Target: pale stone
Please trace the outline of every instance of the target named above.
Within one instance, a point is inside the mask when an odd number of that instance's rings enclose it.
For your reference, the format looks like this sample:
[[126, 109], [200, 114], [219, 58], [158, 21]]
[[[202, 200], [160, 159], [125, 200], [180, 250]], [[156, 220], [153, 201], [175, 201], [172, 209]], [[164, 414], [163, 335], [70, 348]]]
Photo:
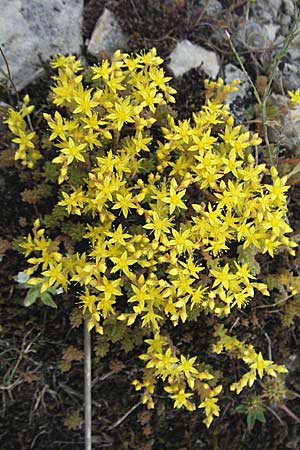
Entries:
[[227, 96], [226, 101], [228, 103], [232, 103], [238, 97], [244, 98], [249, 95], [249, 90], [251, 90], [250, 84], [248, 79], [245, 73], [241, 69], [230, 63], [225, 66], [225, 80], [226, 84], [230, 83], [234, 80], [238, 80], [241, 82], [238, 86], [238, 91], [229, 93]]
[[26, 284], [26, 283], [30, 277], [23, 272], [18, 272], [16, 276], [13, 277], [16, 282], [20, 284]]
[[279, 25], [276, 25], [272, 23], [268, 23], [270, 24], [265, 24], [263, 27], [267, 37], [271, 42], [274, 41], [275, 41], [277, 33], [280, 27]]
[[245, 119], [246, 115], [245, 105], [249, 102], [252, 94], [250, 83], [245, 73], [239, 68], [230, 63], [225, 66], [224, 72], [225, 74], [225, 80], [226, 84], [230, 84], [234, 80], [239, 80], [238, 91], [229, 93], [226, 98], [226, 103], [229, 104], [231, 112], [236, 119], [241, 122]]
[[[82, 43], [81, 27], [83, 6], [83, 0], [1, 0], [0, 27], [0, 43], [9, 65], [13, 81], [19, 91], [41, 74], [41, 60], [47, 60], [52, 56], [59, 53], [63, 54], [70, 53], [80, 54]], [[0, 64], [0, 84], [8, 86], [7, 78], [3, 73], [7, 73], [5, 63], [1, 57]]]
[[187, 72], [191, 69], [201, 66], [201, 68], [205, 73], [205, 74], [214, 79], [216, 78], [219, 72], [220, 68], [217, 56], [215, 52], [207, 50], [204, 48], [194, 44], [187, 40], [184, 40], [178, 43], [177, 43], [176, 47], [170, 55], [170, 62], [168, 66], [173, 72], [176, 77], [180, 76]]
[[269, 21], [271, 21], [277, 17], [279, 13], [282, 1], [283, 0], [256, 0], [252, 5], [253, 12], [253, 16], [259, 19], [263, 19]]
[[287, 90], [295, 90], [299, 88], [300, 82], [299, 83], [300, 77], [300, 60], [299, 60], [294, 63], [289, 62], [285, 62], [281, 71], [282, 75], [283, 75], [282, 80], [284, 89]]
[[208, 4], [207, 9], [206, 11], [209, 16], [214, 16], [212, 15], [219, 14], [223, 9], [223, 7], [221, 3], [217, 0], [209, 0]]
[[294, 11], [295, 6], [293, 0], [284, 0], [282, 1], [283, 5], [283, 11], [293, 17]]
[[280, 22], [282, 26], [286, 26], [290, 25], [291, 21], [291, 16], [288, 14], [282, 14], [280, 21]]
[[208, 0], [206, 1], [205, 10], [206, 14], [210, 16], [218, 15], [222, 10], [223, 8], [221, 3], [217, 0]]
[[123, 32], [113, 13], [105, 8], [103, 13], [98, 20], [96, 24], [95, 28], [93, 32], [87, 49], [90, 54], [95, 55], [102, 51], [107, 51], [114, 52], [115, 50], [123, 48], [126, 44], [127, 40], [127, 36]]
[[289, 99], [285, 96], [277, 94], [271, 94], [272, 103], [277, 106], [278, 106], [279, 110], [285, 108], [287, 111], [287, 113], [279, 115], [277, 119], [279, 123], [276, 130], [270, 128], [270, 138], [275, 141], [279, 142], [287, 148], [291, 148], [295, 146], [299, 147], [300, 143], [300, 105], [294, 105], [293, 108], [288, 108], [288, 103]]
[[250, 20], [244, 24], [240, 25], [237, 35], [240, 42], [244, 44], [247, 48], [252, 49], [259, 49], [267, 47], [270, 43], [274, 43], [278, 31], [280, 26], [273, 23], [260, 23], [255, 20]]

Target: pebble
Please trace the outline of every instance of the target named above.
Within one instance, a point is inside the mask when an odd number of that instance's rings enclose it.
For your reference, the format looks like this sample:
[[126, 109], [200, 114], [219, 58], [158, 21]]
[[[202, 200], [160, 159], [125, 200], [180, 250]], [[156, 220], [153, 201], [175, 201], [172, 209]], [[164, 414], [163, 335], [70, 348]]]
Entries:
[[282, 69], [281, 74], [282, 72], [282, 80], [285, 90], [294, 90], [299, 88], [300, 86], [300, 60], [298, 64], [289, 62], [285, 62]]
[[215, 79], [219, 73], [220, 67], [216, 53], [212, 51], [207, 50], [200, 46], [196, 45], [192, 43], [188, 40], [184, 40], [177, 43], [176, 47], [170, 55], [170, 62], [168, 66], [173, 72], [176, 78], [177, 77], [181, 76], [192, 68], [196, 68], [200, 66], [207, 76]]
[[[53, 55], [60, 53], [64, 54], [71, 53], [80, 54], [82, 43], [81, 27], [83, 7], [83, 0], [53, 0], [49, 1], [31, 0], [1, 0], [0, 31], [0, 44], [7, 59], [15, 86], [19, 91], [42, 74], [41, 60], [45, 61]], [[0, 58], [0, 83], [8, 88], [7, 72], [4, 60]]]
[[267, 21], [270, 22], [274, 20], [278, 16], [282, 2], [282, 0], [256, 0], [256, 1], [252, 3], [253, 13], [254, 11], [254, 17], [258, 20], [262, 19]]
[[256, 50], [267, 47], [271, 42], [273, 44], [280, 26], [272, 22], [268, 23], [260, 23], [253, 19], [252, 19], [245, 23], [246, 24], [241, 24], [238, 30], [237, 35], [239, 41], [243, 44], [249, 49]]
[[288, 26], [291, 22], [291, 16], [288, 14], [282, 14], [280, 21], [282, 26]]
[[294, 12], [294, 4], [293, 0], [284, 0], [282, 1], [283, 7], [283, 9], [285, 13], [291, 16], [293, 16]]
[[210, 1], [206, 2], [205, 11], [208, 16], [212, 16], [217, 15], [222, 12], [223, 6], [222, 8], [222, 4], [217, 0], [208, 0]]
[[[292, 109], [288, 109], [288, 112], [285, 114], [279, 114], [278, 119], [280, 121], [280, 125], [277, 130], [275, 129], [270, 129], [270, 137], [275, 141], [279, 142], [287, 148], [289, 149], [300, 145], [300, 105], [295, 105]], [[271, 97], [273, 104], [279, 107], [279, 109], [284, 109], [288, 108], [288, 98], [289, 97], [277, 94], [272, 94]]]
[[127, 36], [123, 32], [113, 13], [105, 7], [103, 14], [99, 18], [97, 22], [93, 32], [87, 49], [88, 53], [96, 56], [99, 52], [104, 51], [114, 52], [115, 50], [124, 48], [126, 44], [127, 40]]
[[239, 68], [233, 64], [230, 63], [225, 66], [224, 72], [226, 85], [230, 83], [236, 79], [240, 80], [240, 84], [238, 86], [238, 91], [229, 93], [226, 98], [226, 103], [229, 105], [231, 112], [238, 121], [242, 122], [245, 117], [245, 108], [241, 108], [240, 105], [243, 104], [243, 105], [247, 104], [252, 94], [250, 84], [244, 72]]

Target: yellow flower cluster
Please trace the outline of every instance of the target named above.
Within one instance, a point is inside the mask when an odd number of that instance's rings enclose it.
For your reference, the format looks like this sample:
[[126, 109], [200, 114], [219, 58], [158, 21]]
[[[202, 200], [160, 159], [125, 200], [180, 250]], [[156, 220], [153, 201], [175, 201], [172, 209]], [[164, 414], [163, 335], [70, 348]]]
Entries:
[[[133, 56], [116, 52], [111, 62], [106, 60], [81, 74], [83, 68], [74, 57], [57, 57], [52, 65], [59, 70], [52, 91], [53, 102], [58, 108], [53, 115], [44, 114], [50, 131], [49, 140], [58, 151], [52, 163], [60, 165], [59, 183], [63, 184], [60, 203], [70, 215], [82, 216], [86, 222], [85, 251], [67, 255], [56, 241], [45, 237], [45, 231], [37, 221], [32, 235], [27, 238], [24, 248], [32, 266], [28, 271], [31, 284], [40, 284], [42, 293], [52, 286], [67, 289], [70, 284], [76, 284], [83, 311], [90, 313], [89, 328], [104, 334], [106, 318], [114, 316], [127, 324], [147, 328], [154, 337], [145, 341], [149, 349], [140, 357], [145, 363], [143, 380], [134, 382], [136, 388], [144, 391], [142, 401], [153, 407], [153, 392], [158, 379], [162, 380], [176, 408], [184, 407], [190, 410], [196, 409], [195, 398], [200, 400], [198, 407], [204, 409], [207, 427], [219, 413], [218, 396], [222, 388], [214, 377], [196, 358], [181, 355], [163, 331], [164, 325], [170, 323], [175, 326], [188, 320], [194, 309], [216, 316], [217, 322], [229, 315], [233, 308], [242, 308], [254, 298], [256, 290], [268, 296], [267, 286], [257, 281], [255, 273], [249, 265], [231, 256], [237, 244], [245, 249], [249, 247], [272, 256], [283, 246], [293, 255], [295, 245], [286, 234], [292, 231], [286, 221], [287, 203], [286, 177], [281, 178], [274, 167], [268, 169], [265, 164], [256, 164], [251, 150], [261, 142], [259, 137], [236, 125], [223, 101], [225, 94], [236, 89], [236, 83], [225, 87], [222, 80], [206, 83], [207, 99], [201, 110], [188, 120], [175, 120], [167, 108], [169, 102], [174, 102], [175, 91], [166, 83], [170, 80], [160, 67], [162, 61], [153, 50]], [[251, 385], [257, 375], [275, 374], [283, 369], [257, 355], [252, 347], [228, 337], [221, 330], [214, 336], [220, 338], [215, 347], [216, 352], [237, 350], [237, 356], [250, 366], [250, 371], [232, 388], [239, 392], [246, 384]], [[80, 187], [72, 187], [68, 181], [68, 170], [71, 165], [86, 170], [86, 177]]]
[[235, 337], [228, 336], [226, 328], [222, 324], [216, 328], [214, 335], [218, 340], [216, 344], [214, 344], [212, 350], [219, 355], [223, 350], [229, 355], [235, 356], [235, 358], [241, 359], [246, 363], [250, 370], [244, 374], [238, 382], [233, 383], [230, 387], [230, 389], [238, 394], [247, 386], [251, 387], [257, 378], [257, 374], [261, 379], [265, 374], [274, 377], [276, 377], [278, 373], [286, 373], [287, 369], [282, 365], [278, 365], [269, 360], [264, 360], [260, 351], [257, 354], [252, 344], [247, 344], [244, 342], [239, 340]]
[[[56, 85], [53, 89], [53, 103], [60, 107], [64, 107], [68, 109], [70, 119], [63, 118], [57, 110], [52, 118], [50, 114], [43, 114], [51, 130], [50, 141], [56, 141], [55, 145], [59, 150], [59, 155], [53, 159], [53, 163], [62, 165], [59, 180], [60, 184], [67, 178], [68, 166], [74, 162], [86, 162], [89, 152], [103, 147], [109, 141], [113, 141], [114, 145], [118, 145], [119, 133], [124, 127], [134, 124], [136, 132], [135, 140], [131, 140], [132, 149], [131, 154], [133, 160], [141, 150], [147, 151], [151, 139], [142, 137], [142, 131], [152, 126], [155, 120], [152, 116], [158, 106], [174, 101], [172, 95], [175, 91], [165, 83], [170, 80], [158, 66], [163, 60], [156, 55], [155, 49], [134, 58], [116, 51], [111, 65], [106, 59], [101, 65], [92, 66], [89, 76], [93, 83], [93, 87], [85, 88], [82, 83], [83, 75], [79, 74], [83, 69], [79, 61], [74, 57], [57, 57], [53, 64], [53, 68], [58, 68], [58, 76], [54, 77]], [[120, 160], [118, 165], [120, 174], [131, 161], [126, 159], [123, 151], [124, 158]], [[112, 151], [110, 153], [110, 168], [114, 168]], [[142, 114], [147, 110], [148, 114]]]
[[41, 157], [40, 153], [36, 148], [34, 141], [36, 134], [33, 130], [31, 132], [25, 119], [34, 109], [34, 106], [28, 104], [30, 100], [28, 95], [25, 95], [23, 99], [23, 103], [20, 109], [16, 110], [10, 108], [8, 112], [8, 118], [4, 121], [8, 126], [10, 130], [16, 137], [12, 141], [19, 145], [15, 153], [15, 160], [21, 160], [22, 165], [32, 168], [37, 160]]
[[[157, 377], [164, 381], [164, 390], [169, 393], [174, 401], [174, 407], [179, 408], [183, 407], [190, 411], [196, 410], [195, 403], [190, 400], [196, 392], [200, 398], [200, 403], [198, 407], [205, 409], [206, 417], [203, 422], [209, 427], [213, 420], [213, 416], [219, 416], [219, 412], [220, 408], [217, 404], [217, 396], [222, 390], [222, 384], [211, 388], [206, 380], [213, 380], [214, 376], [207, 370], [200, 370], [196, 366], [196, 357], [188, 358], [181, 354], [178, 358], [168, 339], [155, 332], [153, 339], [146, 339], [145, 342], [148, 346], [147, 353], [140, 355], [140, 359], [145, 361], [144, 377], [142, 382], [134, 380], [136, 390], [145, 389], [142, 398], [142, 403], [146, 403], [150, 408], [154, 408], [154, 402], [152, 396]], [[187, 389], [192, 390], [187, 393]]]

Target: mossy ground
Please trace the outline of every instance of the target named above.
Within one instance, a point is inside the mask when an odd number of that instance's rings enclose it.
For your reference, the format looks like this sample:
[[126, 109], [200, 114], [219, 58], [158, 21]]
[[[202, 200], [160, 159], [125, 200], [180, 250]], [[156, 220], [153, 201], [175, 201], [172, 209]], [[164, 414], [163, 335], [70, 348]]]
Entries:
[[[63, 351], [70, 346], [83, 350], [83, 327], [71, 328], [69, 317], [73, 309], [73, 298], [60, 297], [58, 310], [53, 310], [38, 303], [27, 309], [22, 306], [25, 294], [13, 277], [23, 268], [24, 260], [10, 245], [13, 239], [28, 232], [36, 215], [47, 211], [49, 200], [41, 198], [35, 203], [22, 202], [22, 193], [28, 186], [30, 174], [27, 170], [24, 175], [14, 163], [6, 129], [1, 125], [0, 181], [1, 211], [0, 231], [7, 249], [1, 263], [0, 298], [2, 325], [0, 336], [1, 384], [2, 403], [0, 433], [0, 447], [6, 450], [82, 449], [84, 445], [83, 426], [83, 361], [73, 360], [71, 369], [64, 371]], [[119, 343], [114, 345], [106, 356], [96, 356], [105, 353], [105, 344], [94, 338], [93, 375], [95, 382], [93, 389], [93, 416], [94, 448], [158, 450], [269, 450], [298, 449], [300, 444], [299, 424], [274, 404], [266, 412], [266, 424], [256, 423], [252, 431], [248, 431], [244, 415], [234, 412], [243, 398], [234, 396], [228, 391], [223, 397], [221, 415], [208, 431], [201, 422], [201, 412], [191, 413], [173, 408], [163, 391], [157, 393], [155, 410], [149, 411], [138, 405], [123, 421], [117, 422], [138, 403], [139, 397], [130, 384], [138, 369], [133, 352], [124, 353]], [[114, 11], [129, 39], [127, 51], [134, 51], [155, 46], [160, 56], [166, 57], [175, 46], [177, 38], [185, 38], [211, 49], [216, 49], [224, 62], [235, 61], [225, 41], [221, 49], [215, 45], [212, 29], [233, 26], [231, 14], [234, 9], [243, 18], [243, 6], [246, 2], [222, 2], [225, 13], [208, 23], [199, 1], [178, 1], [91, 0], [86, 2], [84, 25], [84, 34], [88, 39], [98, 16], [106, 5]], [[281, 318], [286, 312], [284, 302], [276, 307], [262, 308], [268, 302], [254, 301], [238, 318], [247, 334], [242, 336], [267, 355], [270, 350], [275, 361], [280, 360], [289, 365], [290, 372], [286, 379], [287, 387], [300, 394], [299, 376], [300, 332], [299, 318], [295, 317], [289, 326], [283, 326]], [[203, 103], [203, 88], [204, 73], [195, 69], [171, 84], [178, 90], [176, 107], [178, 118], [186, 118]], [[189, 352], [200, 354], [208, 349], [207, 335], [210, 323], [200, 320], [178, 328], [177, 342]], [[279, 255], [274, 261], [262, 256], [259, 262], [265, 276], [291, 272], [297, 278], [300, 268], [299, 255], [294, 259]], [[298, 232], [300, 227], [299, 180], [295, 179], [289, 193], [289, 224]], [[35, 104], [41, 107], [46, 104], [47, 82], [45, 77], [26, 90]], [[233, 379], [238, 376], [235, 361], [226, 358], [219, 367], [220, 371], [230, 373]], [[298, 398], [285, 402], [296, 415], [300, 416], [300, 403]], [[291, 158], [296, 157], [296, 150], [284, 156]], [[259, 395], [262, 387], [257, 383], [255, 390]]]

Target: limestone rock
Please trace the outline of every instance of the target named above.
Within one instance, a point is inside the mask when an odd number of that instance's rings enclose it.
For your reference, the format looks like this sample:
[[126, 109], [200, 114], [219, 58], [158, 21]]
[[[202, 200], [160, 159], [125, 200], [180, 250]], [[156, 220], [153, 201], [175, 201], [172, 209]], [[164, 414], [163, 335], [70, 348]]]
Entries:
[[246, 106], [251, 98], [252, 93], [250, 84], [247, 77], [243, 71], [233, 64], [230, 63], [225, 66], [224, 72], [225, 74], [225, 81], [227, 85], [236, 79], [241, 80], [237, 92], [233, 92], [228, 94], [226, 99], [226, 103], [229, 104], [231, 112], [236, 119], [240, 122], [242, 122], [246, 115]]
[[248, 49], [257, 50], [266, 47], [275, 41], [277, 33], [280, 27], [272, 22], [268, 23], [261, 23], [253, 19], [251, 19], [244, 24], [240, 25], [237, 35], [238, 41], [245, 45]]
[[217, 15], [221, 12], [223, 8], [221, 3], [217, 0], [208, 0], [210, 1], [206, 2], [205, 11], [208, 16], [213, 16]]
[[[81, 28], [83, 4], [83, 0], [2, 0], [1, 4], [0, 25], [0, 43], [10, 67], [11, 74], [16, 87], [19, 91], [41, 74], [41, 59], [46, 60], [57, 53], [75, 53], [79, 55], [82, 43]], [[7, 80], [2, 71], [6, 73], [6, 68], [3, 59], [0, 59], [0, 84], [8, 86]]]
[[268, 40], [272, 42], [274, 42], [276, 38], [279, 28], [280, 30], [280, 25], [277, 25], [273, 23], [269, 23], [269, 24], [264, 25], [264, 30]]
[[284, 12], [290, 15], [291, 16], [293, 16], [294, 10], [294, 4], [293, 0], [283, 0], [283, 8]]
[[184, 40], [178, 43], [177, 43], [176, 47], [170, 55], [170, 62], [168, 66], [173, 72], [176, 77], [180, 76], [187, 72], [191, 69], [201, 66], [201, 69], [210, 77], [215, 79], [217, 77], [220, 68], [217, 56], [215, 52], [207, 50], [200, 46], [193, 44], [189, 40]]
[[300, 143], [300, 105], [296, 105], [292, 108], [288, 109], [288, 97], [278, 94], [271, 94], [272, 103], [280, 109], [288, 111], [284, 114], [280, 114], [278, 118], [279, 123], [277, 129], [269, 129], [269, 135], [271, 139], [279, 143], [289, 149], [295, 146], [299, 147]]
[[[291, 15], [287, 14], [282, 14], [281, 17], [280, 21], [281, 25], [286, 27], [290, 25], [291, 21], [292, 20]], [[287, 32], [286, 34], [288, 34]]]
[[120, 26], [112, 12], [105, 8], [103, 14], [99, 18], [96, 24], [95, 28], [93, 32], [87, 49], [90, 54], [95, 55], [102, 51], [109, 51], [113, 52], [116, 50], [124, 47], [127, 41], [127, 36], [123, 32]]
[[300, 77], [300, 60], [293, 59], [294, 63], [290, 57], [288, 61], [283, 63], [282, 66], [281, 72], [283, 76], [282, 75], [282, 80], [283, 86], [285, 90], [294, 90], [299, 88], [300, 82], [299, 83]]
[[272, 22], [278, 15], [281, 7], [282, 1], [283, 0], [258, 0], [254, 2], [252, 6], [253, 10], [253, 14], [259, 21], [262, 19], [265, 21]]
[[229, 93], [227, 97], [228, 103], [230, 103], [236, 99], [238, 97], [246, 97], [249, 93], [250, 88], [251, 90], [250, 84], [246, 75], [243, 71], [233, 64], [230, 63], [225, 66], [225, 82], [228, 84], [237, 79], [241, 81], [238, 87], [238, 91], [236, 92]]

